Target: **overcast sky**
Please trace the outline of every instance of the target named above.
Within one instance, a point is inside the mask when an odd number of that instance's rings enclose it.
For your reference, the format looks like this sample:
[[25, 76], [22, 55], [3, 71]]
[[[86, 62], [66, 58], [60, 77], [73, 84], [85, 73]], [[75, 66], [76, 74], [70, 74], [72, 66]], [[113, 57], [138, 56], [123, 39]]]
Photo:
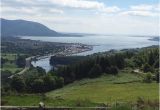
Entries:
[[159, 21], [158, 14], [160, 10], [158, 0], [1, 0], [1, 17], [7, 19], [21, 19], [38, 22], [42, 23], [50, 28], [61, 32], [65, 32], [92, 33], [115, 34], [122, 34], [145, 35], [159, 35]]

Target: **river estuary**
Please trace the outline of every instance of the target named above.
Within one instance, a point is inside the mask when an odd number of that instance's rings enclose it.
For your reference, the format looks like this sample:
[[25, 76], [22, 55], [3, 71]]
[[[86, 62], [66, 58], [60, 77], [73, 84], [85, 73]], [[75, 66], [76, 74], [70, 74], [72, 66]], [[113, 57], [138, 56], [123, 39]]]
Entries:
[[[137, 48], [149, 46], [154, 45], [158, 45], [159, 42], [157, 41], [148, 40], [152, 38], [151, 37], [143, 36], [126, 36], [119, 35], [121, 36], [115, 35], [96, 35], [92, 36], [76, 37], [45, 37], [47, 36], [41, 37], [37, 37], [31, 36], [27, 37], [27, 36], [21, 38], [24, 39], [38, 40], [43, 41], [55, 42], [66, 43], [80, 43], [89, 45], [93, 45], [93, 49], [90, 51], [88, 51], [76, 54], [74, 55], [87, 55], [99, 52], [102, 52], [107, 51], [112, 49], [116, 49], [118, 50], [122, 49]], [[51, 68], [49, 61], [50, 57], [46, 57], [48, 58], [41, 59], [37, 61], [32, 62], [32, 65], [36, 67], [37, 66], [39, 66], [43, 68], [48, 72]]]

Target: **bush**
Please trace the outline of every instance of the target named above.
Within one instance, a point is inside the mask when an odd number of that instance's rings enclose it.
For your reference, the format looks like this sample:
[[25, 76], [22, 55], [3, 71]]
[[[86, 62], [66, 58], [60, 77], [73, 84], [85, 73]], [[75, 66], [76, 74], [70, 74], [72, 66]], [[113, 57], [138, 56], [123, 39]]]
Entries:
[[146, 74], [143, 81], [147, 83], [151, 83], [152, 81], [152, 74], [150, 73], [146, 73]]
[[121, 104], [118, 103], [114, 105], [113, 105], [110, 110], [132, 110], [132, 108], [130, 104], [124, 103], [119, 103]]
[[143, 67], [143, 71], [146, 72], [153, 72], [154, 70], [147, 62]]

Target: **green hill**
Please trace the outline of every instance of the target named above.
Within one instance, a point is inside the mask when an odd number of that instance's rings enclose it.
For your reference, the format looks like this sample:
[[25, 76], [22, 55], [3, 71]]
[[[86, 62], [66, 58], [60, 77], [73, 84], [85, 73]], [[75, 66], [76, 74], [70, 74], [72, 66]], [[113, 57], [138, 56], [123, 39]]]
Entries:
[[42, 101], [47, 105], [45, 106], [95, 106], [103, 104], [112, 104], [116, 102], [127, 102], [135, 103], [139, 97], [146, 101], [152, 101], [156, 103], [159, 97], [158, 91], [159, 87], [158, 83], [153, 82], [151, 83], [143, 83], [142, 80], [143, 80], [142, 76], [137, 75], [131, 72], [131, 70], [121, 70], [119, 74], [115, 76], [113, 75], [102, 75], [101, 77], [93, 79], [84, 79], [79, 81], [75, 81], [75, 82], [63, 87], [63, 88], [51, 91], [43, 95], [39, 94], [22, 94], [18, 95], [2, 96], [2, 104], [4, 105], [8, 105], [17, 106], [15, 105], [22, 106], [33, 106], [38, 105], [39, 102]]
[[126, 71], [121, 71], [118, 76], [108, 75], [104, 75], [98, 78], [94, 79], [86, 79], [79, 81], [77, 81], [64, 87], [61, 89], [55, 90], [47, 93], [46, 95], [49, 97], [56, 99], [57, 97], [61, 99], [68, 100], [75, 100], [79, 99], [80, 100], [84, 100], [86, 99], [96, 103], [110, 103], [119, 101], [122, 102], [136, 101], [138, 97], [141, 97], [145, 99], [146, 100], [151, 100], [158, 99], [158, 85], [157, 83], [145, 84], [147, 83], [142, 83], [142, 77], [136, 75], [131, 73], [126, 73]]

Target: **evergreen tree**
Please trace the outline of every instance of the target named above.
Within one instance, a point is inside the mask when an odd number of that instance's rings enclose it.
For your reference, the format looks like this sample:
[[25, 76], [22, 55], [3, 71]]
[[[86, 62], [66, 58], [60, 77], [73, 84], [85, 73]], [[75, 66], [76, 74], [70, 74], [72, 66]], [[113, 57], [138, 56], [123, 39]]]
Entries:
[[97, 63], [96, 66], [95, 64], [91, 70], [90, 69], [89, 76], [90, 78], [94, 78], [100, 76], [102, 73], [102, 69], [101, 68]]
[[16, 75], [12, 78], [11, 83], [11, 87], [17, 91], [18, 92], [20, 92], [24, 91], [25, 87], [25, 84], [23, 79], [21, 79], [23, 78], [18, 75]]

